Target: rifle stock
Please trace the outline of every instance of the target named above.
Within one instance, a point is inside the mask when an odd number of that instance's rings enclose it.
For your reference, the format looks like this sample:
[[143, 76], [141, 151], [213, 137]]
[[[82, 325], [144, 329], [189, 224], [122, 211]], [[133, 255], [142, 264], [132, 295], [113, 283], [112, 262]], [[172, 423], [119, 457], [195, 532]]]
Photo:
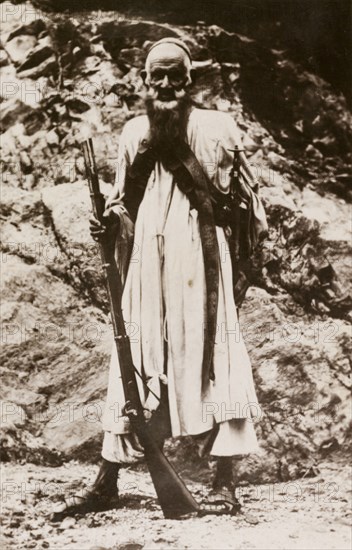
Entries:
[[[144, 450], [146, 462], [165, 518], [176, 518], [199, 510], [199, 506], [185, 485], [155, 442], [144, 416], [143, 407], [140, 399], [129, 339], [126, 333], [121, 307], [122, 291], [122, 285], [120, 275], [114, 257], [114, 252], [108, 241], [104, 239], [100, 244], [101, 259], [106, 272], [107, 285], [114, 336], [120, 367], [122, 380], [126, 402], [125, 411]], [[105, 205], [104, 198], [100, 191], [92, 140], [90, 139], [82, 143], [83, 152], [92, 205], [93, 212], [98, 221], [102, 222]]]

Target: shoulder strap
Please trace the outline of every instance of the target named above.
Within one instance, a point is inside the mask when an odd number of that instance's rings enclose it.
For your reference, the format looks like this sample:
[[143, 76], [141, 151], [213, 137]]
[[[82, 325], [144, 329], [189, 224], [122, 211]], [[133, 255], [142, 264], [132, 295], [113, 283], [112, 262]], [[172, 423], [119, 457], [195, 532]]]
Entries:
[[[204, 260], [207, 298], [207, 320], [204, 333], [204, 341], [202, 379], [202, 386], [204, 391], [209, 383], [209, 379], [214, 380], [213, 358], [217, 323], [217, 318], [219, 283], [219, 266], [220, 258], [212, 203], [210, 191], [210, 183], [196, 157], [188, 144], [179, 142], [172, 150], [179, 161], [173, 172], [180, 188], [189, 198], [192, 205], [197, 209], [202, 247]], [[189, 185], [184, 189], [185, 182]]]
[[140, 204], [143, 198], [148, 181], [152, 171], [154, 169], [157, 156], [153, 149], [145, 146], [146, 139], [142, 141], [142, 142], [132, 163], [126, 170], [125, 185], [125, 191], [124, 204], [133, 222], [135, 222]]

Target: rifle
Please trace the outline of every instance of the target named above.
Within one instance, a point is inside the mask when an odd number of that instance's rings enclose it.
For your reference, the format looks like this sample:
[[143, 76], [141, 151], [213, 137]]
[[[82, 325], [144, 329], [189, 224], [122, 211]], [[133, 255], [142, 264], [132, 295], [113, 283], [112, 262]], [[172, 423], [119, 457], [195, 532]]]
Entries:
[[[100, 244], [101, 259], [106, 272], [107, 287], [111, 313], [113, 330], [126, 402], [124, 409], [125, 414], [129, 417], [132, 426], [144, 450], [146, 462], [165, 518], [172, 519], [199, 510], [199, 506], [154, 440], [149, 426], [145, 419], [136, 378], [136, 370], [133, 363], [129, 338], [126, 331], [121, 309], [122, 287], [120, 275], [115, 261], [113, 248], [106, 238]], [[92, 139], [90, 139], [82, 143], [87, 178], [89, 186], [93, 212], [98, 221], [102, 223], [105, 206], [105, 200], [100, 191], [99, 182], [95, 161]]]

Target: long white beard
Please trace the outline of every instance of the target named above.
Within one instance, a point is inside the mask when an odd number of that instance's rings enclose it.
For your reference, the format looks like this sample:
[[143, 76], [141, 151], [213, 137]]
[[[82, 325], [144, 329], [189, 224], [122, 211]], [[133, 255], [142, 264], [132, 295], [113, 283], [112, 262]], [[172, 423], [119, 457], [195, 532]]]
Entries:
[[150, 124], [150, 132], [152, 145], [163, 148], [179, 139], [183, 139], [186, 132], [187, 122], [191, 101], [187, 93], [183, 90], [175, 93], [175, 99], [167, 101], [162, 101], [157, 98], [155, 94], [147, 95], [145, 100], [147, 112]]

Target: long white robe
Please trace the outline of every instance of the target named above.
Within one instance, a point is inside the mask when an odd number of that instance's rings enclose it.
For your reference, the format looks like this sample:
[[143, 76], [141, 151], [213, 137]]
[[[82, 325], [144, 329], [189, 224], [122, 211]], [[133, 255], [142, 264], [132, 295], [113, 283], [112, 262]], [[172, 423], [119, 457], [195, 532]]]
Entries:
[[[203, 347], [203, 325], [205, 320], [206, 291], [202, 247], [200, 237], [197, 211], [190, 208], [189, 200], [173, 182], [173, 175], [157, 162], [149, 180], [135, 223], [133, 251], [126, 278], [122, 303], [123, 315], [130, 333], [132, 353], [135, 366], [148, 381], [148, 385], [156, 395], [160, 395], [160, 385], [164, 380], [164, 350], [167, 349], [167, 379], [172, 435], [177, 436], [201, 434], [213, 428], [215, 423], [220, 423], [220, 428], [211, 452], [216, 455], [233, 455], [259, 451], [253, 425], [253, 417], [258, 417], [260, 413], [253, 381], [250, 361], [240, 332], [232, 288], [232, 266], [226, 238], [222, 228], [216, 227], [220, 256], [219, 299], [217, 317], [217, 333], [214, 355], [215, 382], [210, 382], [205, 395], [201, 391]], [[193, 109], [190, 115], [187, 130], [187, 141], [213, 184], [222, 192], [228, 192], [233, 155], [229, 150], [241, 144], [240, 132], [230, 115], [216, 111]], [[103, 421], [105, 436], [103, 456], [111, 460], [121, 460], [121, 449], [126, 446], [121, 434], [130, 434], [130, 425], [121, 412], [125, 401], [116, 350], [113, 346], [110, 369], [107, 401]], [[147, 133], [149, 124], [146, 115], [129, 120], [121, 134], [115, 187], [109, 204], [126, 219], [123, 206], [125, 167], [132, 163], [140, 143]], [[157, 408], [157, 399], [139, 381], [141, 396], [150, 410]]]

